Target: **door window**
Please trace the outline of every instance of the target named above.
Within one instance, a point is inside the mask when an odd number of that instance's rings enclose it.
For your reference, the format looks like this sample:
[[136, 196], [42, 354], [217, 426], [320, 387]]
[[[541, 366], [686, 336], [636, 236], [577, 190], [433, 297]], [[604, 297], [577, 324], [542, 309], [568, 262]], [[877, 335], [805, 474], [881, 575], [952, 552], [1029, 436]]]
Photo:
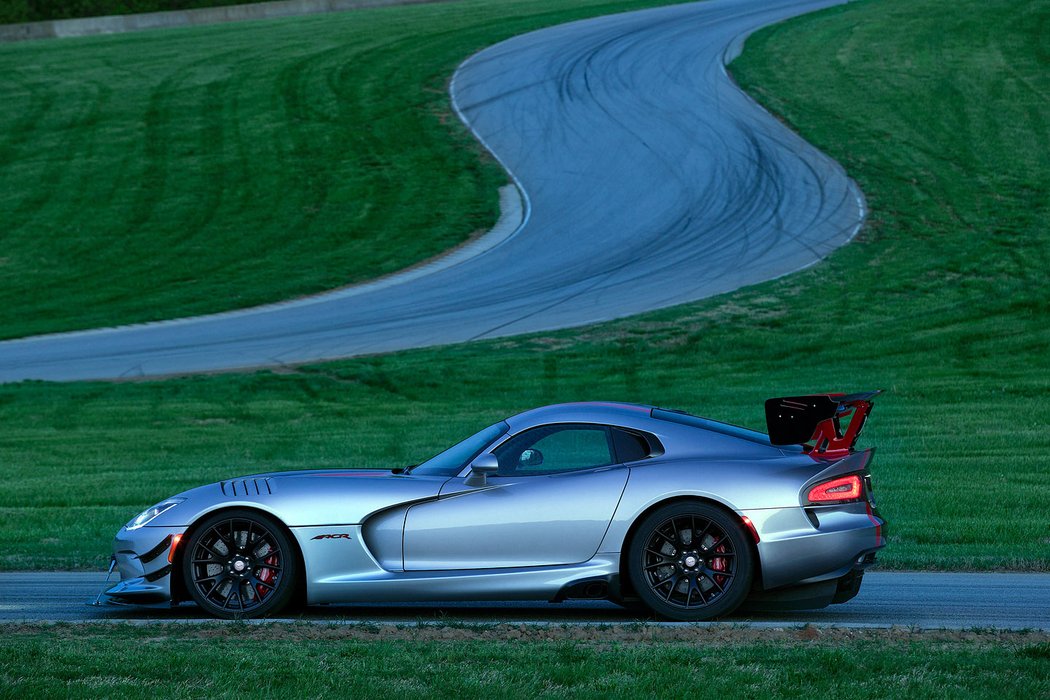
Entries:
[[561, 424], [534, 428], [515, 436], [494, 450], [499, 463], [499, 475], [526, 475], [573, 471], [611, 465], [614, 461], [608, 430], [605, 426]]

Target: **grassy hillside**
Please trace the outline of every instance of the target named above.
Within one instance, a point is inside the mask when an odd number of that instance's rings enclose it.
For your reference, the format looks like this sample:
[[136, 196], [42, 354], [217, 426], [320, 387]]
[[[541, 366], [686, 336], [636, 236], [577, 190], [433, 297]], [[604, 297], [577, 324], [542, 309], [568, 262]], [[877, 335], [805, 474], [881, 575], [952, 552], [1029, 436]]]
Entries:
[[759, 427], [764, 397], [812, 390], [885, 388], [862, 442], [880, 448], [873, 468], [880, 506], [893, 525], [882, 565], [898, 568], [1050, 569], [1050, 451], [1050, 284], [1045, 273], [1050, 261], [1050, 179], [1046, 4], [1035, 1], [939, 3], [933, 0], [884, 0], [856, 3], [774, 27], [755, 36], [732, 71], [745, 86], [848, 168], [867, 193], [873, 216], [857, 241], [808, 271], [715, 299], [584, 329], [326, 364], [287, 374], [226, 375], [141, 383], [56, 385], [33, 383], [0, 388], [0, 538], [0, 566], [7, 569], [102, 566], [111, 534], [137, 510], [184, 487], [267, 468], [399, 465], [418, 461], [471, 430], [521, 408], [561, 400], [616, 399], [660, 404]]
[[457, 64], [478, 49], [524, 31], [577, 18], [660, 4], [660, 0], [469, 0], [425, 6], [391, 8], [93, 38], [0, 45], [0, 338], [168, 318], [248, 306], [313, 293], [382, 275], [435, 255], [488, 228], [498, 216], [497, 189], [507, 178], [451, 113], [446, 84]]

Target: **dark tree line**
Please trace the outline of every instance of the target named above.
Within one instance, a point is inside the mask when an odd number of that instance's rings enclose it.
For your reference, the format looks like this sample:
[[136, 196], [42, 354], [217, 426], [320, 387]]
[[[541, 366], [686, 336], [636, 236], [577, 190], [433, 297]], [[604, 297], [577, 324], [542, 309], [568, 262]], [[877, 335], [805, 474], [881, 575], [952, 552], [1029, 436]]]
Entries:
[[0, 24], [107, 15], [174, 10], [259, 2], [264, 0], [0, 0]]

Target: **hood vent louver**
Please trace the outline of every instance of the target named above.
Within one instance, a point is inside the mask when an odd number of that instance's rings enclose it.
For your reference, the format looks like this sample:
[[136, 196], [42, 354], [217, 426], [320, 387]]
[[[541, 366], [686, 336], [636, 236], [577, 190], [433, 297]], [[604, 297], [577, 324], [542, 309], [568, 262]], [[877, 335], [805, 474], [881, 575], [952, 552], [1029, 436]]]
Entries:
[[223, 494], [232, 497], [240, 497], [260, 495], [271, 495], [273, 491], [269, 478], [250, 478], [248, 479], [238, 479], [220, 482], [219, 484]]

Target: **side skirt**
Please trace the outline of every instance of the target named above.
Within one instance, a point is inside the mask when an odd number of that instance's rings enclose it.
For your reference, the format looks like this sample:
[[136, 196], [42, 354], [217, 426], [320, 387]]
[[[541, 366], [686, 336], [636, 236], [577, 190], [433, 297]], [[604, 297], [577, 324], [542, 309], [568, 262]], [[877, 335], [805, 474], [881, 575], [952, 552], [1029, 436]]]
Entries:
[[556, 600], [562, 591], [567, 591], [576, 584], [598, 580], [607, 580], [618, 571], [618, 555], [597, 557], [585, 563], [561, 566], [475, 570], [393, 572], [373, 569], [365, 572], [310, 580], [308, 587], [308, 603], [484, 601], [519, 600]]

